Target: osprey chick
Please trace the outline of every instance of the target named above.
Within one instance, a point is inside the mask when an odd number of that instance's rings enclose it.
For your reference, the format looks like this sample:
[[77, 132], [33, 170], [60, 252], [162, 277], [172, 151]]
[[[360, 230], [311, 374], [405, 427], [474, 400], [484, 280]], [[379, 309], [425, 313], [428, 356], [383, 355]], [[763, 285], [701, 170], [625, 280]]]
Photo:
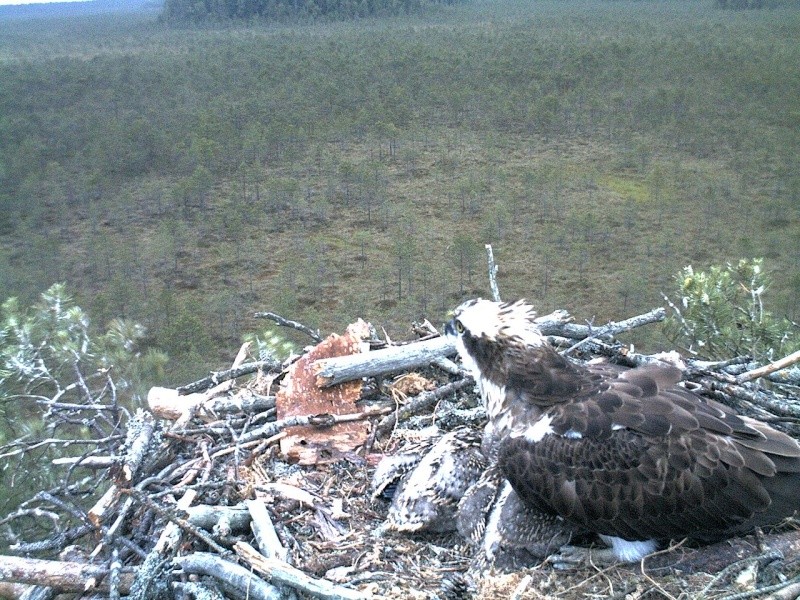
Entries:
[[686, 537], [708, 541], [746, 532], [754, 527], [776, 523], [800, 509], [800, 444], [787, 435], [679, 386], [681, 370], [666, 364], [628, 369], [611, 365], [579, 365], [561, 356], [550, 346], [533, 321], [536, 312], [526, 302], [499, 303], [478, 299], [459, 305], [445, 332], [454, 338], [465, 367], [472, 371], [484, 399], [489, 418], [483, 441], [484, 451], [493, 458], [521, 500], [531, 509], [562, 518], [577, 527], [600, 534], [618, 560], [635, 561], [655, 550], [659, 541]]

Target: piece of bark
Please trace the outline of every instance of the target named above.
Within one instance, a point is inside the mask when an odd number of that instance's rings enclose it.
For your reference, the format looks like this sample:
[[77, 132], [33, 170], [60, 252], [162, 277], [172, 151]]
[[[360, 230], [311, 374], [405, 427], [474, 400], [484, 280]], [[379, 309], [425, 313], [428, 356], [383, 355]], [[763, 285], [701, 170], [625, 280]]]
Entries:
[[[104, 566], [73, 562], [34, 559], [8, 556], [0, 556], [0, 580], [6, 583], [21, 583], [54, 588], [63, 592], [80, 592], [94, 589], [107, 591], [109, 587], [106, 578], [110, 570]], [[123, 593], [129, 592], [133, 579], [133, 574], [129, 571], [124, 571], [120, 574], [119, 589]]]
[[363, 592], [340, 586], [323, 579], [314, 578], [280, 560], [265, 557], [257, 552], [252, 546], [243, 542], [237, 542], [234, 546], [234, 551], [257, 571], [264, 574], [270, 581], [294, 588], [314, 597], [326, 600], [364, 600], [371, 597]]
[[[337, 356], [359, 354], [369, 347], [365, 342], [371, 335], [370, 327], [364, 321], [360, 320], [348, 327], [344, 335], [331, 335], [290, 366], [282, 386], [276, 394], [276, 407], [278, 420], [321, 414], [340, 415], [359, 412], [354, 403], [360, 399], [362, 385], [360, 381], [353, 381], [328, 389], [321, 389], [317, 386], [313, 365], [316, 360]], [[323, 430], [308, 426], [294, 427], [287, 430], [288, 435], [280, 441], [282, 453], [292, 461], [302, 464], [314, 464], [337, 460], [341, 453], [355, 450], [366, 440], [369, 424], [365, 420], [337, 424]]]
[[280, 600], [282, 596], [280, 591], [274, 586], [259, 578], [248, 569], [226, 560], [214, 554], [201, 552], [197, 552], [186, 556], [178, 557], [172, 560], [175, 565], [181, 568], [184, 573], [210, 576], [234, 588], [253, 600]]

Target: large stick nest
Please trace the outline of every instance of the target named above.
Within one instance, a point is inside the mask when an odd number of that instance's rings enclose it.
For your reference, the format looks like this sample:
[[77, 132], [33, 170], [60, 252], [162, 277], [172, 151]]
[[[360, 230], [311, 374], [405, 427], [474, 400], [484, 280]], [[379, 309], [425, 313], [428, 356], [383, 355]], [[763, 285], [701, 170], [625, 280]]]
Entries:
[[[398, 346], [378, 339], [368, 325], [360, 321], [341, 336], [331, 336], [284, 364], [269, 360], [248, 362], [246, 346], [231, 370], [213, 374], [180, 390], [152, 389], [149, 408], [124, 423], [125, 439], [98, 442], [98, 451], [58, 463], [65, 470], [64, 485], [38, 494], [2, 521], [13, 556], [0, 557], [0, 578], [10, 584], [1, 590], [10, 597], [46, 597], [69, 592], [75, 597], [192, 598], [590, 598], [737, 598], [754, 597], [793, 598], [800, 596], [800, 530], [793, 521], [781, 529], [704, 548], [691, 548], [677, 540], [673, 547], [640, 563], [602, 569], [589, 565], [564, 572], [544, 563], [508, 572], [493, 571], [476, 582], [464, 576], [476, 551], [454, 532], [407, 535], [379, 533], [386, 517], [387, 501], [371, 498], [369, 486], [377, 462], [414, 441], [418, 431], [433, 424], [446, 431], [464, 425], [481, 428], [482, 411], [472, 383], [450, 360], [453, 348], [428, 325], [414, 327], [421, 339]], [[685, 362], [685, 375], [704, 393], [800, 438], [800, 406], [793, 371], [759, 372], [764, 379], [750, 380], [755, 366], [743, 358], [719, 363]], [[579, 361], [602, 357], [632, 366], [654, 359], [631, 352], [612, 336], [629, 328], [663, 318], [663, 310], [598, 330], [573, 324], [563, 311], [544, 317], [541, 323], [553, 343]], [[51, 413], [51, 419], [80, 417], [88, 409], [75, 406]]]

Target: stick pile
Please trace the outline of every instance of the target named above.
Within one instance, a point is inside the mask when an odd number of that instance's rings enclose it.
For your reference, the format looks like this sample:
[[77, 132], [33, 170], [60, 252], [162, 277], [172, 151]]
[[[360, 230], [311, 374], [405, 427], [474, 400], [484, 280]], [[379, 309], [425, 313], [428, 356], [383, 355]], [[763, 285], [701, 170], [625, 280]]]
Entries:
[[[359, 321], [343, 335], [320, 339], [310, 351], [287, 364], [249, 360], [245, 345], [231, 368], [178, 389], [153, 388], [148, 397], [149, 410], [139, 410], [125, 422], [122, 434], [95, 441], [92, 451], [41, 466], [65, 470], [62, 486], [38, 493], [1, 521], [14, 556], [0, 556], [0, 595], [16, 598], [49, 598], [67, 591], [91, 598], [310, 598], [433, 597], [446, 574], [465, 570], [470, 558], [462, 541], [451, 537], [416, 540], [375, 537], [386, 507], [369, 501], [366, 487], [375, 464], [393, 444], [397, 428], [464, 420], [464, 405], [477, 406], [473, 383], [452, 361], [454, 347], [429, 326], [417, 328], [427, 335], [413, 342], [393, 345], [377, 340], [369, 325]], [[634, 353], [613, 337], [633, 328], [664, 319], [663, 308], [599, 328], [575, 324], [563, 310], [539, 318], [540, 327], [554, 345], [578, 361], [601, 357], [632, 366], [654, 360], [672, 360], [702, 392], [800, 437], [800, 409], [790, 364], [753, 365], [744, 357], [718, 363], [682, 360], [676, 355], [647, 356]], [[76, 417], [88, 408], [84, 405], [71, 409]]]

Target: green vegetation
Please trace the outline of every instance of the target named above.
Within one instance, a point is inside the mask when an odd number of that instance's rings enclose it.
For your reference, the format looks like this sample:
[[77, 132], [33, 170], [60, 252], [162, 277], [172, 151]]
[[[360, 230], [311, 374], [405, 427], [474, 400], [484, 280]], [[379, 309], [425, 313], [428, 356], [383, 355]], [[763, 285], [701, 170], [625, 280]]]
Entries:
[[777, 318], [765, 308], [765, 295], [772, 283], [764, 273], [762, 260], [741, 260], [735, 265], [713, 266], [707, 271], [696, 272], [692, 267], [685, 267], [677, 277], [678, 301], [672, 304], [673, 314], [664, 327], [671, 340], [682, 345], [686, 350], [704, 357], [723, 360], [738, 356], [750, 356], [761, 362], [769, 362], [796, 351], [800, 345], [797, 327], [784, 318]]
[[800, 11], [792, 7], [765, 11], [721, 11], [707, 1], [619, 2], [501, 0], [439, 7], [418, 15], [301, 25], [236, 24], [170, 27], [153, 16], [115, 15], [0, 22], [0, 277], [4, 294], [29, 304], [54, 282], [66, 281], [95, 324], [104, 325], [119, 317], [147, 326], [143, 347], [164, 348], [172, 358], [165, 383], [182, 383], [230, 361], [243, 335], [258, 329], [251, 312], [269, 309], [323, 331], [339, 329], [359, 315], [403, 338], [410, 320], [425, 316], [437, 323], [464, 296], [488, 293], [482, 244], [492, 243], [500, 266], [500, 288], [506, 298], [526, 297], [545, 311], [560, 306], [596, 323], [660, 305], [674, 273], [690, 263], [699, 269], [759, 255], [774, 272], [769, 311], [794, 320], [800, 313]]
[[[0, 437], [3, 467], [0, 471], [0, 512], [5, 512], [33, 490], [43, 490], [53, 485], [50, 472], [39, 469], [43, 457], [52, 458], [79, 454], [117, 436], [132, 404], [132, 398], [144, 392], [133, 388], [138, 384], [163, 378], [167, 356], [153, 349], [142, 351], [141, 346], [144, 331], [141, 325], [115, 318], [105, 331], [93, 326], [85, 312], [75, 304], [63, 285], [56, 284], [42, 294], [39, 300], [30, 307], [23, 307], [16, 298], [8, 298], [0, 308]], [[82, 417], [64, 417], [61, 413], [85, 405]], [[85, 447], [82, 440], [90, 441]]]
[[164, 0], [164, 16], [167, 20], [176, 22], [239, 19], [259, 19], [271, 21], [306, 19], [311, 20], [321, 17], [346, 18], [360, 18], [377, 15], [386, 16], [417, 13], [441, 1], [451, 4], [453, 0], [206, 0], [199, 2], [192, 0]]

